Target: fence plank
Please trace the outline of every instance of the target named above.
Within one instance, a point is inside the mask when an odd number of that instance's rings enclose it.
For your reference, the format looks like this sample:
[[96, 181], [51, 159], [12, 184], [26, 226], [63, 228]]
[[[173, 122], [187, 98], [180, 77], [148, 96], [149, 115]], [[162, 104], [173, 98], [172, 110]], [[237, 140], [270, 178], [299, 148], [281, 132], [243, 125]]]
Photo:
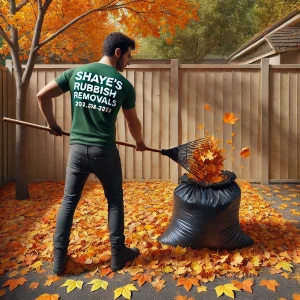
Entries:
[[[225, 154], [226, 159], [225, 160], [224, 165], [224, 169], [232, 171], [233, 167], [233, 161], [232, 148], [234, 147], [235, 143], [235, 137], [232, 136], [232, 127], [227, 124], [223, 124], [223, 135]], [[223, 71], [223, 87], [224, 93], [223, 91], [224, 96], [223, 101], [223, 110], [221, 120], [223, 120], [223, 117], [226, 112], [232, 112], [232, 72], [228, 71], [224, 70], [226, 71]], [[232, 141], [232, 144], [228, 144], [227, 142], [228, 140]]]
[[[152, 113], [152, 79], [153, 81], [152, 72], [146, 71], [144, 71], [144, 113], [143, 117], [144, 129], [144, 140], [146, 145], [148, 145], [152, 146], [152, 117], [151, 119]], [[144, 153], [143, 151], [143, 179], [151, 179], [151, 154], [149, 151], [145, 151]]]
[[[281, 78], [280, 72], [272, 71], [270, 74], [270, 122], [269, 127], [270, 125], [270, 179], [280, 179], [280, 144], [281, 140], [280, 131], [280, 76]], [[263, 120], [263, 116], [262, 115], [262, 122], [267, 120]], [[262, 139], [263, 141], [263, 136]]]
[[260, 117], [260, 109], [259, 102], [260, 98], [259, 93], [260, 89], [258, 72], [255, 70], [251, 70], [250, 73], [250, 154], [251, 152], [250, 159], [250, 171], [249, 178], [253, 180], [257, 180], [261, 176], [259, 171], [261, 163], [259, 160], [260, 156], [260, 148], [259, 141], [261, 140]]
[[[170, 80], [170, 74], [169, 70], [164, 70], [162, 71], [161, 82], [162, 96], [161, 113], [162, 117], [161, 124], [161, 148], [164, 149], [168, 149], [170, 146], [170, 96], [169, 92]], [[170, 179], [170, 159], [165, 156], [161, 156], [161, 178], [164, 180]]]
[[288, 143], [289, 147], [288, 152], [288, 178], [293, 179], [297, 178], [297, 166], [299, 162], [297, 159], [297, 155], [294, 154], [298, 153], [297, 136], [297, 87], [296, 83], [297, 83], [297, 70], [290, 70], [289, 77], [289, 119], [288, 117], [289, 122], [289, 126]]
[[288, 178], [288, 151], [289, 147], [288, 143], [289, 139], [288, 140], [289, 132], [289, 97], [290, 99], [289, 90], [289, 72], [285, 69], [281, 74], [281, 82], [280, 89], [281, 87], [280, 100], [280, 134], [281, 138], [280, 149], [280, 175], [280, 179]]
[[[230, 124], [226, 124], [227, 126], [231, 126], [231, 130], [236, 134], [235, 137], [235, 143], [233, 153], [233, 170], [237, 177], [237, 178], [241, 178], [241, 171], [242, 167], [240, 154], [241, 146], [241, 133], [242, 135], [241, 126], [241, 122], [239, 119], [235, 124], [231, 125]], [[242, 103], [241, 95], [242, 91], [241, 82], [241, 72], [238, 70], [234, 70], [233, 73], [232, 88], [233, 92], [233, 96], [232, 111], [237, 118], [241, 118], [241, 101]]]
[[[241, 75], [242, 93], [241, 97], [242, 101], [241, 108], [241, 120], [239, 121], [242, 127], [241, 132], [243, 132], [242, 136], [241, 137], [241, 149], [245, 147], [249, 147], [250, 148], [250, 108], [251, 110], [250, 101], [250, 72], [246, 70], [244, 71], [243, 71]], [[241, 161], [243, 167], [241, 171], [241, 178], [250, 178], [250, 157], [245, 158], [241, 156]]]
[[263, 59], [261, 65], [261, 94], [262, 116], [262, 149], [261, 154], [262, 152], [261, 179], [261, 184], [269, 184], [269, 77], [270, 79], [269, 72], [269, 59]]
[[[178, 60], [173, 60], [172, 58], [171, 62], [170, 85], [170, 100], [171, 98], [170, 105], [170, 143], [172, 147], [174, 147], [178, 145], [178, 94]], [[170, 163], [170, 179], [175, 183], [179, 182], [178, 181], [178, 177], [179, 173], [178, 166], [176, 163], [172, 163], [171, 165]]]
[[[160, 112], [161, 102], [160, 77], [161, 73], [158, 71], [154, 71], [153, 74], [153, 89], [152, 96], [153, 94], [152, 103], [152, 113], [151, 111], [152, 119], [152, 142], [151, 144], [153, 148], [161, 148], [160, 130], [161, 126], [161, 110]], [[151, 168], [152, 166], [151, 174], [151, 178], [154, 179], [160, 178], [160, 154], [158, 153], [151, 153], [151, 163], [152, 161]]]

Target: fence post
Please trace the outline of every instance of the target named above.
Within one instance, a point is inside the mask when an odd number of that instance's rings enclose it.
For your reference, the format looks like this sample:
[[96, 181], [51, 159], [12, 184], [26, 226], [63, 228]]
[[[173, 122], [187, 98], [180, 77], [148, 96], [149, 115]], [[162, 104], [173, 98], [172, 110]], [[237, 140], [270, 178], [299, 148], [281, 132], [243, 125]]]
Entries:
[[269, 59], [262, 59], [261, 64], [261, 140], [261, 180], [261, 184], [266, 185], [264, 184], [269, 184], [269, 126], [269, 96], [270, 70]]
[[[178, 122], [179, 116], [178, 112], [179, 102], [178, 104], [179, 99], [178, 95], [179, 93], [178, 88], [179, 90], [179, 65], [177, 59], [171, 59], [171, 63], [170, 84], [170, 113], [169, 111], [170, 117], [170, 143], [171, 147], [178, 146], [178, 137], [179, 133], [178, 128]], [[170, 178], [174, 183], [178, 183], [179, 169], [178, 165], [172, 161], [170, 165]]]

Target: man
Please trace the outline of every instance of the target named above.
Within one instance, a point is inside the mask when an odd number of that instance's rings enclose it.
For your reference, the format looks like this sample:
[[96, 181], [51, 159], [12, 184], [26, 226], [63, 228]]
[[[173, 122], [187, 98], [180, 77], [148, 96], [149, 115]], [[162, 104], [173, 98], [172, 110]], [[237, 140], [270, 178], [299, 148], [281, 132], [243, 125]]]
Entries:
[[53, 272], [59, 275], [64, 272], [70, 235], [74, 213], [86, 181], [90, 173], [94, 173], [102, 184], [108, 203], [108, 219], [112, 257], [111, 262], [112, 272], [122, 269], [128, 261], [132, 260], [140, 254], [138, 248], [127, 248], [124, 243], [124, 214], [121, 165], [119, 153], [116, 146], [115, 125], [118, 112], [122, 107], [130, 132], [136, 143], [136, 151], [145, 151], [145, 146], [142, 135], [142, 127], [135, 110], [135, 90], [129, 81], [117, 71], [123, 72], [131, 56], [131, 51], [135, 49], [135, 42], [121, 33], [114, 32], [106, 37], [103, 47], [103, 56], [100, 61], [77, 67], [63, 72], [60, 76], [40, 90], [37, 96], [40, 109], [54, 135], [58, 136], [62, 135], [62, 130], [57, 123], [53, 114], [52, 99], [70, 90], [71, 96], [72, 118], [72, 125], [70, 135], [70, 149], [67, 167], [63, 200], [57, 216], [54, 238], [54, 263]]

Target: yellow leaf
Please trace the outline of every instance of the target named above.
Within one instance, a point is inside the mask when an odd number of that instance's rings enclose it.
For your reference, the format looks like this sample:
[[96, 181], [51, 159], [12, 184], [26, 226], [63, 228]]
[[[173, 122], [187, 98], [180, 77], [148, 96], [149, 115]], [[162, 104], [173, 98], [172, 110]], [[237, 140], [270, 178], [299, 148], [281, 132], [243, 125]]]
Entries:
[[40, 269], [42, 265], [42, 262], [40, 261], [35, 262], [33, 265], [30, 266], [31, 271], [33, 269]]
[[293, 265], [290, 263], [283, 261], [285, 262], [281, 262], [275, 265], [275, 268], [279, 269], [283, 269], [287, 271], [292, 272]]
[[174, 270], [169, 266], [166, 266], [163, 270], [164, 273], [170, 273]]
[[123, 287], [119, 287], [121, 288], [116, 288], [118, 289], [114, 290], [114, 299], [116, 299], [121, 296], [123, 291]]
[[200, 294], [200, 292], [204, 292], [207, 291], [207, 287], [201, 285], [201, 286], [197, 288], [197, 290]]
[[63, 287], [67, 287], [67, 293], [71, 292], [77, 288], [82, 289], [82, 286], [84, 282], [83, 281], [67, 280], [66, 281], [62, 286]]
[[185, 248], [183, 248], [179, 246], [178, 246], [171, 252], [176, 256], [182, 256], [186, 253], [187, 249]]
[[226, 285], [221, 285], [216, 287], [215, 289], [217, 294], [217, 297], [220, 297], [223, 293], [229, 297], [234, 298], [234, 291], [241, 291], [232, 284], [224, 284]]
[[92, 289], [91, 287], [91, 291], [95, 291], [101, 288], [105, 289], [106, 290], [108, 286], [109, 285], [107, 281], [104, 281], [100, 279], [95, 279], [88, 283], [89, 284], [93, 284]]

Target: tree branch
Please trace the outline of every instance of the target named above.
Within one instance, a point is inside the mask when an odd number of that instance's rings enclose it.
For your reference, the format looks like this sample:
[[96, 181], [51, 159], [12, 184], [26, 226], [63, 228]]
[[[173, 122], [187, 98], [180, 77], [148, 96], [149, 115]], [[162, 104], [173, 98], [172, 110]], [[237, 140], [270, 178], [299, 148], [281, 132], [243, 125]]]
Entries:
[[28, 0], [24, 0], [23, 2], [16, 6], [16, 12], [17, 12], [24, 6], [28, 3]]
[[2, 36], [5, 41], [6, 41], [10, 48], [15, 50], [17, 49], [14, 49], [14, 45], [13, 44], [5, 32], [1, 25], [0, 26], [0, 36]]
[[113, 0], [106, 5], [93, 9], [90, 10], [74, 19], [60, 29], [45, 40], [37, 45], [35, 49], [35, 51], [37, 51], [44, 45], [52, 40], [57, 36], [62, 33], [71, 26], [76, 23], [83, 18], [88, 15], [92, 13], [101, 11], [105, 11], [109, 8], [116, 5], [112, 5], [113, 2], [115, 2], [115, 0]]

